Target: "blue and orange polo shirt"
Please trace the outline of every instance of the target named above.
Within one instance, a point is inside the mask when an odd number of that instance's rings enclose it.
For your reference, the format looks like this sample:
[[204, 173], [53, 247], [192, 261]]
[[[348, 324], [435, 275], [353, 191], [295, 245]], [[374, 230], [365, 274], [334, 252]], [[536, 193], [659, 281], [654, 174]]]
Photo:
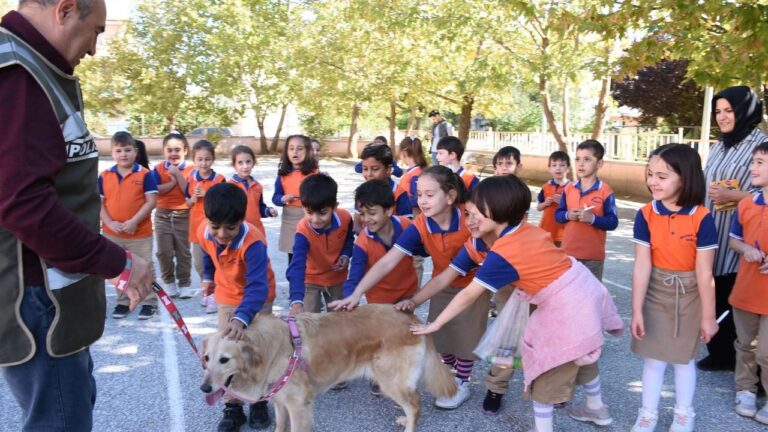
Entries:
[[[102, 172], [98, 179], [98, 188], [102, 201], [102, 205], [113, 220], [123, 222], [132, 218], [146, 202], [146, 194], [157, 194], [157, 185], [147, 169], [134, 162], [133, 168], [125, 177], [121, 176], [116, 165]], [[148, 217], [139, 223], [134, 234], [117, 233], [110, 229], [105, 223], [102, 228], [105, 233], [118, 238], [144, 238], [152, 235], [152, 220]]]
[[298, 222], [293, 249], [293, 256], [286, 272], [286, 276], [289, 282], [289, 293], [291, 302], [298, 301], [303, 301], [306, 283], [321, 286], [333, 286], [341, 284], [347, 279], [348, 269], [341, 271], [333, 271], [333, 266], [337, 263], [341, 256], [351, 257], [353, 250], [353, 234], [352, 218], [348, 211], [337, 208], [327, 229], [318, 230], [310, 224], [306, 217]]
[[247, 201], [246, 215], [245, 220], [255, 226], [266, 235], [265, 229], [261, 220], [262, 217], [272, 217], [269, 213], [269, 209], [266, 205], [263, 199], [263, 186], [256, 180], [252, 177], [244, 179], [235, 174], [228, 182], [238, 186], [246, 193]]
[[[565, 225], [556, 222], [555, 215], [558, 205], [550, 205], [543, 210], [540, 222], [539, 227], [550, 233], [554, 242], [562, 242]], [[543, 203], [546, 199], [556, 195], [562, 194], [569, 181], [562, 185], [558, 184], [554, 179], [551, 179], [542, 186], [537, 198], [538, 203]]]
[[[732, 225], [729, 233], [730, 237], [737, 239], [752, 247], [759, 248], [764, 254], [768, 254], [768, 211], [763, 191], [751, 197], [744, 198], [740, 201], [732, 219]], [[747, 263], [742, 256], [739, 261], [739, 265], [735, 284], [729, 299], [730, 304], [735, 307], [755, 314], [768, 315], [768, 298], [765, 294], [768, 283], [768, 274], [761, 274], [759, 270], [761, 263]]]
[[466, 188], [467, 192], [469, 192], [479, 183], [479, 179], [473, 174], [465, 170], [462, 165], [459, 169], [455, 171], [457, 175], [459, 175], [463, 182]]
[[634, 242], [649, 247], [651, 251], [652, 266], [673, 271], [694, 271], [696, 266], [696, 251], [714, 249], [718, 248], [718, 238], [714, 221], [708, 210], [702, 206], [696, 206], [683, 208], [678, 211], [672, 211], [666, 208], [661, 201], [655, 200], [646, 205], [637, 212], [634, 225]]
[[[156, 208], [168, 210], [183, 210], [187, 209], [185, 193], [177, 184], [173, 189], [166, 193], [158, 195]], [[156, 165], [152, 171], [152, 174], [157, 185], [165, 184], [171, 181], [171, 176], [168, 171], [172, 164], [167, 161]], [[183, 174], [184, 178], [188, 178], [194, 168], [194, 166], [184, 161], [177, 167]]]
[[565, 251], [561, 248], [557, 248], [551, 240], [549, 233], [536, 226], [524, 222], [514, 227], [508, 227], [501, 234], [500, 238], [495, 241], [482, 266], [479, 270], [474, 280], [491, 291], [495, 292], [507, 285], [513, 284], [530, 295], [534, 295], [544, 288], [548, 286], [571, 268], [572, 264]]
[[451, 262], [450, 267], [462, 276], [466, 276], [471, 271], [476, 269], [481, 266], [490, 250], [486, 243], [481, 239], [472, 237], [467, 240], [459, 252]]
[[389, 183], [394, 195], [395, 203], [395, 214], [400, 216], [404, 216], [413, 217], [413, 212], [411, 202], [408, 195], [407, 191], [400, 187], [399, 188], [399, 184], [394, 182], [393, 180], [389, 179]]
[[[563, 192], [564, 196], [556, 212], [556, 219], [558, 223], [565, 224], [562, 243], [563, 251], [579, 260], [592, 260], [605, 261], [606, 231], [613, 230], [618, 226], [618, 219], [614, 194], [610, 186], [597, 179], [594, 185], [587, 190], [582, 192], [581, 181], [567, 184]], [[591, 224], [575, 221], [569, 221], [566, 216], [569, 209], [582, 209], [588, 207], [594, 207], [591, 211], [594, 217]]]
[[248, 326], [266, 302], [274, 301], [275, 295], [275, 277], [268, 257], [265, 236], [254, 226], [244, 221], [238, 234], [228, 245], [220, 245], [209, 232], [206, 222], [198, 227], [198, 236], [203, 254], [203, 281], [214, 281], [216, 287], [214, 293], [216, 302], [223, 305], [237, 306], [234, 317]]
[[[395, 244], [396, 248], [406, 255], [411, 256], [415, 253], [422, 253], [419, 249], [423, 247], [423, 253], [432, 258], [434, 268], [432, 274], [437, 275], [449, 267], [451, 261], [459, 252], [470, 237], [470, 233], [463, 218], [462, 211], [458, 208], [454, 208], [448, 229], [444, 230], [433, 219], [421, 214], [414, 219], [412, 224], [408, 227]], [[462, 288], [467, 286], [475, 275], [473, 270], [466, 275], [458, 278], [451, 285]]]
[[417, 195], [417, 185], [418, 179], [421, 175], [422, 169], [419, 165], [415, 165], [408, 168], [403, 175], [398, 184], [399, 187], [407, 192], [410, 202], [412, 208], [418, 208]]
[[[194, 169], [187, 178], [187, 187], [185, 191], [185, 198], [189, 199], [199, 184], [204, 191], [206, 191], [216, 184], [225, 182], [226, 180], [223, 175], [219, 174], [212, 170], [210, 175], [206, 178], [202, 177], [197, 169]], [[204, 197], [199, 197], [191, 208], [190, 215], [190, 226], [188, 239], [192, 243], [198, 243], [197, 228], [205, 221], [204, 202]]]
[[[344, 284], [344, 296], [347, 297], [353, 293], [356, 287], [365, 275], [391, 248], [404, 231], [412, 224], [406, 216], [391, 216], [390, 221], [393, 227], [393, 233], [390, 246], [375, 233], [371, 233], [366, 227], [355, 240], [348, 279]], [[418, 281], [411, 256], [400, 260], [394, 269], [369, 290], [365, 294], [368, 303], [391, 304], [414, 295], [418, 288]]]
[[[294, 168], [290, 173], [284, 176], [279, 175], [276, 177], [274, 193], [272, 199], [273, 204], [280, 206], [285, 206], [302, 207], [301, 202], [299, 198], [300, 194], [300, 185], [306, 177], [319, 173], [319, 169], [315, 169], [305, 176], [300, 170]], [[293, 195], [298, 198], [287, 204], [282, 203], [282, 199], [284, 195]]]

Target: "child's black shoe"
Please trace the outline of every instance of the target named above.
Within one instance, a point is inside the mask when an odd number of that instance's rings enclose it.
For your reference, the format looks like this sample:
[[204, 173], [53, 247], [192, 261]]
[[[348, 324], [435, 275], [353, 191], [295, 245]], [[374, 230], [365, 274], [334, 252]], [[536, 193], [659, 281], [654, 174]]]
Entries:
[[268, 409], [268, 403], [265, 401], [261, 401], [250, 405], [248, 423], [249, 427], [253, 429], [263, 429], [267, 428], [270, 424], [270, 419]]
[[488, 415], [498, 415], [500, 410], [503, 394], [493, 392], [488, 390], [484, 399], [482, 407], [485, 414]]
[[234, 403], [226, 403], [223, 416], [218, 425], [218, 432], [239, 432], [241, 426], [245, 424], [247, 420], [242, 405]]

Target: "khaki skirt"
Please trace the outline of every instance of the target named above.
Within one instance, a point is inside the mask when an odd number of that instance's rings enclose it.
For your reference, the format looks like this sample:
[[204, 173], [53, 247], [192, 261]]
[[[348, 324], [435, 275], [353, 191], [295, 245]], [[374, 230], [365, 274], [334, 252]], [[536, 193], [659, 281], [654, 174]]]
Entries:
[[[440, 330], [433, 334], [433, 338], [437, 351], [442, 354], [452, 354], [461, 359], [477, 359], [473, 352], [487, 328], [487, 324], [490, 301], [490, 291], [486, 290], [472, 305], [456, 317], [444, 325]], [[433, 322], [462, 288], [450, 286], [430, 299], [428, 321]]]
[[676, 364], [687, 364], [697, 353], [700, 334], [701, 306], [695, 272], [684, 272], [667, 270], [654, 267], [643, 305], [643, 314], [645, 334], [642, 340], [632, 339], [631, 350], [640, 356]]
[[280, 234], [278, 247], [281, 252], [289, 253], [293, 253], [293, 248], [296, 230], [298, 223], [304, 216], [304, 212], [301, 207], [291, 206], [284, 206], [282, 210]]

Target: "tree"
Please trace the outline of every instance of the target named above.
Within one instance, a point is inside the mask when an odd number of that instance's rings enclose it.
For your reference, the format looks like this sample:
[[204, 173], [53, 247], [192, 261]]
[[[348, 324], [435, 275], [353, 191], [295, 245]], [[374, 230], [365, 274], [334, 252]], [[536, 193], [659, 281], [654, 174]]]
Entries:
[[654, 124], [661, 119], [667, 126], [687, 126], [696, 125], [701, 121], [701, 116], [704, 91], [692, 79], [687, 78], [688, 70], [688, 60], [664, 60], [655, 65], [640, 69], [635, 77], [627, 77], [623, 80], [612, 85], [611, 95], [616, 102], [623, 105], [641, 110], [642, 114], [640, 119], [643, 123], [648, 122]]

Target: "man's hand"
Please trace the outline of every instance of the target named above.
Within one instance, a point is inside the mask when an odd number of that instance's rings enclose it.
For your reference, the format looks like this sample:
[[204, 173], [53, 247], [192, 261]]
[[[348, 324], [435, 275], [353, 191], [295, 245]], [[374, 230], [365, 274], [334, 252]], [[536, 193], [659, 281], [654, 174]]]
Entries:
[[[143, 259], [137, 255], [133, 255], [132, 260], [133, 260], [130, 278], [128, 281], [124, 292], [130, 301], [129, 309], [133, 311], [143, 299], [152, 293], [151, 285], [153, 281], [152, 276], [152, 271], [150, 265]], [[118, 286], [118, 277], [109, 280], [113, 285]]]

